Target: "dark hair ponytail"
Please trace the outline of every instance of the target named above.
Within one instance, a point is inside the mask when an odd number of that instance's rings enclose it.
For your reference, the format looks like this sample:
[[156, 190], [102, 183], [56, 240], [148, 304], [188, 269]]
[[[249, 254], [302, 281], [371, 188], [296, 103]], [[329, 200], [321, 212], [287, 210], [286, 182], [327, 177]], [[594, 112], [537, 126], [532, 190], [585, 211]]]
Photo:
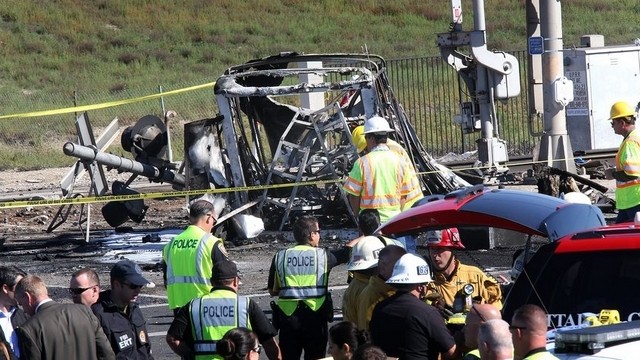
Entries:
[[348, 344], [352, 352], [361, 346], [369, 342], [369, 335], [367, 331], [358, 329], [354, 323], [347, 321], [342, 321], [332, 326], [329, 331], [329, 335], [333, 343], [340, 347], [344, 344]]
[[254, 348], [257, 341], [256, 335], [246, 328], [236, 328], [231, 330], [230, 330], [224, 335], [222, 339], [218, 340], [216, 344], [216, 353], [221, 356], [226, 360], [244, 360], [249, 352]]

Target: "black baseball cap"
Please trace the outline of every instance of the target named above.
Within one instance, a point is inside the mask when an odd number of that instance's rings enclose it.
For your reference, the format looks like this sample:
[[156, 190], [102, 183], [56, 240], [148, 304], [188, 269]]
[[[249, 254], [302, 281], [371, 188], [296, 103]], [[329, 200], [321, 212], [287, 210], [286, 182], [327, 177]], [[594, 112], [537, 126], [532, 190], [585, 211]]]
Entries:
[[227, 260], [223, 260], [214, 263], [213, 269], [212, 280], [214, 281], [221, 280], [225, 280], [232, 279], [239, 276], [237, 266], [234, 262]]
[[142, 276], [142, 271], [140, 267], [134, 262], [130, 260], [126, 259], [120, 261], [113, 266], [110, 272], [110, 278], [115, 279], [122, 280], [134, 285], [143, 286], [150, 282]]

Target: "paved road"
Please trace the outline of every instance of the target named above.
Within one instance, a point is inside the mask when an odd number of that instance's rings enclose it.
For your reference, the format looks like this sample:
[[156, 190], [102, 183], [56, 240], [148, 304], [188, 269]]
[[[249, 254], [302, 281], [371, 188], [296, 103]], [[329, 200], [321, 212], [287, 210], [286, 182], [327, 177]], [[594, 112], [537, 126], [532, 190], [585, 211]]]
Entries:
[[[157, 295], [149, 296], [141, 295], [138, 301], [148, 322], [148, 331], [150, 336], [153, 353], [156, 360], [178, 359], [178, 356], [173, 353], [165, 341], [165, 336], [173, 318], [173, 312], [169, 310], [166, 299], [159, 299]], [[269, 317], [271, 313], [269, 305], [271, 298], [267, 293], [259, 293], [255, 294], [244, 294], [252, 297]], [[343, 294], [346, 286], [339, 286], [330, 289], [333, 294], [335, 309], [340, 309]], [[261, 358], [266, 359], [263, 353]], [[160, 300], [165, 300], [162, 302], [157, 302]]]

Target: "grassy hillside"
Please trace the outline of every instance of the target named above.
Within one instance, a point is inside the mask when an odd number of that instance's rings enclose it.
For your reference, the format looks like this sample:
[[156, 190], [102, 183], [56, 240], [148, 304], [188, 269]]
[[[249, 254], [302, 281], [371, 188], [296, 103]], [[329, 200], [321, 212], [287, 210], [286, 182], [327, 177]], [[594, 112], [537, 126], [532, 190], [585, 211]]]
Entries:
[[[122, 90], [170, 84], [196, 84], [215, 80], [228, 66], [282, 51], [292, 50], [309, 53], [326, 52], [360, 52], [364, 49], [388, 58], [438, 54], [434, 34], [447, 31], [450, 15], [449, 0], [396, 0], [392, 1], [358, 0], [345, 1], [339, 0], [261, 0], [253, 1], [231, 0], [4, 0], [0, 5], [0, 95], [37, 92], [50, 93], [77, 90], [85, 92], [98, 91], [118, 92]], [[562, 2], [566, 47], [578, 43], [580, 34], [603, 33], [607, 44], [629, 43], [640, 36], [640, 3], [636, 0], [566, 0]], [[512, 50], [525, 48], [525, 1], [486, 0], [486, 19], [490, 48]], [[465, 29], [470, 30], [473, 23], [471, 0], [464, 0]]]

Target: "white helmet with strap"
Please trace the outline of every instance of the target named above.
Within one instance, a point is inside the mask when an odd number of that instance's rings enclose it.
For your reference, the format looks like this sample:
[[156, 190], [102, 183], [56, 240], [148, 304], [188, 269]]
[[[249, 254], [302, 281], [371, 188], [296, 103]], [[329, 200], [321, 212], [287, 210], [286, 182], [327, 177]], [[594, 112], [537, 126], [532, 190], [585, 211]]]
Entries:
[[427, 283], [432, 281], [428, 264], [426, 262], [423, 258], [414, 254], [408, 253], [400, 258], [395, 264], [390, 278], [386, 282], [390, 284], [420, 284]]
[[372, 268], [378, 265], [378, 257], [380, 250], [384, 248], [385, 244], [376, 236], [367, 236], [363, 238], [353, 247], [350, 261], [347, 266], [347, 270], [351, 271], [358, 270], [363, 270]]

